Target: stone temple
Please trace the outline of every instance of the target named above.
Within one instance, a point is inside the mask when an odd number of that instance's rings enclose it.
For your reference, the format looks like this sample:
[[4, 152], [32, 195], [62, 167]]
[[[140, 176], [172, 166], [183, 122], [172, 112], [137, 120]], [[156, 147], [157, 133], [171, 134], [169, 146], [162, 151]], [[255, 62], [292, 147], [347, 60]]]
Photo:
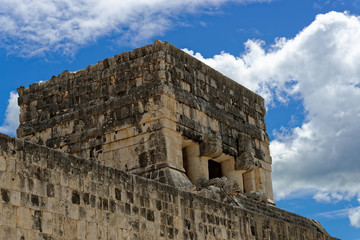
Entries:
[[117, 55], [75, 72], [65, 71], [47, 81], [19, 88], [20, 125], [17, 131], [18, 139], [0, 134], [0, 186], [1, 190], [0, 209], [0, 239], [36, 240], [41, 239], [104, 239], [109, 240], [134, 239], [334, 239], [315, 221], [278, 209], [274, 204], [271, 176], [271, 158], [269, 148], [269, 139], [266, 133], [264, 99], [172, 45], [161, 41], [150, 45]]

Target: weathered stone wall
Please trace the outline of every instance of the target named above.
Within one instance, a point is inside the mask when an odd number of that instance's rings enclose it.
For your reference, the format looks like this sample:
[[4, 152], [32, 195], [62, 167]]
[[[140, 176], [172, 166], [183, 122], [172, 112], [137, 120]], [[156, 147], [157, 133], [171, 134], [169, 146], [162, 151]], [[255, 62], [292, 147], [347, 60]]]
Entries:
[[[172, 91], [169, 95], [178, 102], [175, 109], [177, 130], [186, 137], [200, 143], [200, 155], [221, 162], [224, 174], [229, 178], [233, 178], [244, 184], [245, 192], [261, 190], [265, 192], [269, 199], [273, 199], [271, 175], [271, 159], [269, 149], [269, 139], [266, 132], [264, 99], [258, 95], [223, 75], [184, 52], [169, 44], [163, 46], [166, 59], [165, 71], [168, 83]], [[203, 171], [200, 164], [194, 168], [197, 173]]]
[[[125, 148], [130, 152], [141, 152], [134, 149], [141, 144], [140, 139], [132, 139], [131, 137], [142, 133], [147, 126], [142, 124], [149, 122], [159, 122], [156, 116], [151, 119], [142, 119], [144, 114], [149, 111], [155, 114], [161, 107], [161, 101], [160, 97], [165, 90], [158, 78], [162, 55], [158, 48], [145, 47], [134, 51], [124, 53], [90, 66], [86, 69], [71, 73], [67, 71], [45, 82], [33, 84], [27, 89], [22, 87], [18, 89], [19, 93], [19, 104], [21, 108], [20, 120], [21, 124], [18, 130], [19, 137], [60, 150], [108, 164], [114, 164], [109, 158], [116, 158], [116, 155], [131, 156], [133, 154], [124, 154], [120, 151], [110, 151], [114, 148], [109, 144], [122, 140], [123, 146], [119, 146], [118, 150]], [[123, 158], [120, 166], [114, 166], [124, 170], [133, 169], [135, 163], [127, 158]], [[159, 126], [149, 130], [155, 132], [161, 128]], [[108, 162], [104, 161], [104, 154], [109, 157]], [[152, 159], [155, 163], [158, 159]]]
[[202, 197], [192, 193], [182, 191], [174, 187], [107, 167], [93, 161], [86, 160], [39, 145], [0, 134], [0, 239], [35, 240], [104, 239], [108, 240], [137, 239], [298, 239], [332, 239], [315, 222], [300, 216], [245, 198], [241, 200], [241, 206], [236, 207]]
[[[110, 167], [132, 172], [171, 184], [171, 179], [177, 179], [174, 184], [182, 188], [191, 185], [184, 173], [186, 172], [192, 183], [198, 186], [203, 181], [209, 179], [208, 159], [221, 163], [222, 175], [239, 182], [245, 192], [262, 191], [266, 193], [269, 199], [273, 199], [271, 176], [271, 159], [269, 151], [269, 142], [264, 121], [265, 110], [263, 98], [226, 77], [170, 44], [157, 41], [154, 44], [120, 54], [90, 66], [86, 69], [71, 73], [67, 71], [45, 82], [31, 85], [28, 89], [22, 87], [18, 88], [21, 111], [18, 137], [88, 159], [92, 159]], [[167, 178], [158, 177], [166, 165]]]

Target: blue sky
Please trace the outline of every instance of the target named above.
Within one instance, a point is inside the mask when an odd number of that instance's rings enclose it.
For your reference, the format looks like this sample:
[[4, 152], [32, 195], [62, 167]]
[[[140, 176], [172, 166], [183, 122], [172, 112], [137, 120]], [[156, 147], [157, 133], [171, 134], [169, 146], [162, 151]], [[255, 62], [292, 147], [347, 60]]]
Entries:
[[297, 1], [286, 0], [185, 0], [181, 1], [151, 0], [114, 1], [108, 0], [99, 1], [85, 0], [80, 1], [60, 0], [55, 1], [39, 0], [0, 0], [0, 80], [2, 84], [0, 98], [0, 131], [14, 136], [18, 121], [18, 109], [16, 105], [16, 88], [49, 79], [65, 70], [73, 71], [82, 69], [103, 59], [151, 43], [156, 39], [167, 41], [193, 55], [243, 85], [262, 95], [266, 100], [268, 109], [266, 120], [271, 141], [271, 152], [273, 159], [273, 182], [277, 205], [282, 208], [320, 221], [329, 233], [341, 239], [360, 239], [360, 40], [360, 1], [333, 0]]

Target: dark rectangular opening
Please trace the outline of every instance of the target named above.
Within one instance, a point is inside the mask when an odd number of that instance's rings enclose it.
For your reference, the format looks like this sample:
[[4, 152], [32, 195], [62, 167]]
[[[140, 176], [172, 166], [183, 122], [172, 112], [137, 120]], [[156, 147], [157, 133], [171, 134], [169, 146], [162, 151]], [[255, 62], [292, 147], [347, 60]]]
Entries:
[[212, 160], [209, 160], [208, 163], [209, 179], [216, 178], [221, 178], [222, 176], [221, 165], [222, 164]]

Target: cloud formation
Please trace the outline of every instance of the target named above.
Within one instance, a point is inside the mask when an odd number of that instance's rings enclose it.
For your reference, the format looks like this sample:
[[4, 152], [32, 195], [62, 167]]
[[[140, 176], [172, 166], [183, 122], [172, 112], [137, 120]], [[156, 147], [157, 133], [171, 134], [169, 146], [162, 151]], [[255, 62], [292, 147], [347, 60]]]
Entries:
[[18, 94], [15, 92], [10, 92], [10, 97], [8, 101], [8, 105], [6, 110], [4, 123], [3, 124], [0, 128], [0, 132], [6, 134], [8, 134], [14, 136], [16, 135], [16, 130], [19, 124], [19, 117], [20, 109], [18, 105]]
[[228, 2], [246, 3], [259, 2], [267, 2], [271, 0], [184, 0], [180, 1], [172, 0], [124, 0], [120, 1], [108, 0], [97, 1], [93, 0], [81, 0], [77, 1], [65, 0], [50, 1], [46, 0], [0, 0], [0, 46], [11, 52], [28, 56], [37, 55], [50, 51], [58, 51], [69, 54], [80, 46], [96, 40], [107, 35], [118, 35], [122, 42], [126, 41], [132, 45], [145, 42], [152, 37], [160, 35], [173, 26], [174, 20], [182, 15], [199, 11], [205, 9], [215, 8]]
[[[211, 58], [204, 58], [201, 54], [186, 50], [191, 54], [240, 83], [264, 96], [269, 106], [275, 107], [280, 103], [285, 103], [295, 100], [302, 102], [306, 114], [304, 122], [298, 126], [291, 128], [284, 126], [283, 130], [276, 134], [271, 144], [271, 152], [273, 159], [273, 177], [274, 191], [277, 199], [288, 197], [297, 192], [312, 192], [316, 201], [329, 202], [334, 202], [350, 198], [360, 194], [359, 176], [360, 170], [360, 123], [360, 40], [360, 18], [346, 13], [331, 12], [323, 15], [318, 15], [315, 20], [292, 39], [278, 38], [273, 46], [267, 47], [264, 42], [256, 40], [248, 40], [245, 45], [246, 51], [242, 56], [236, 57], [224, 52]], [[354, 210], [349, 216], [354, 227], [359, 221], [359, 210]]]
[[360, 228], [360, 207], [352, 207], [348, 208], [336, 210], [325, 212], [320, 213], [315, 216], [318, 217], [329, 219], [337, 219], [348, 218], [351, 226], [355, 227], [356, 228]]
[[357, 228], [360, 228], [360, 207], [356, 207], [358, 208], [355, 208], [351, 210], [350, 211], [349, 217], [351, 225]]

